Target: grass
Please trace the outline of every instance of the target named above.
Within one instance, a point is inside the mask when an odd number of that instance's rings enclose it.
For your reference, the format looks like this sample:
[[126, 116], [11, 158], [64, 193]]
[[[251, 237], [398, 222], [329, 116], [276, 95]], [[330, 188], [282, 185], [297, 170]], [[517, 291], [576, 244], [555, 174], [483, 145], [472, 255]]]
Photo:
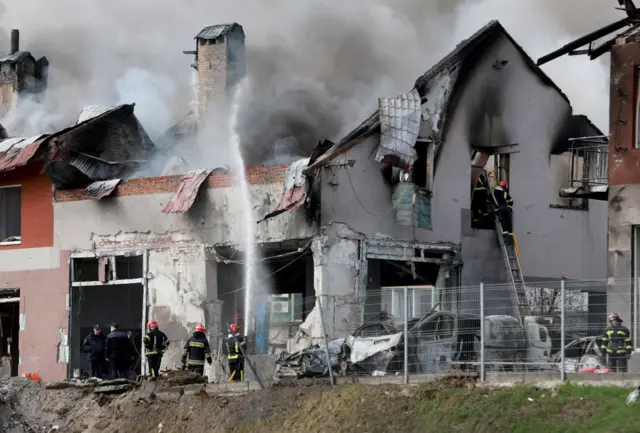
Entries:
[[585, 387], [566, 384], [555, 392], [525, 386], [508, 389], [493, 390], [467, 387], [448, 388], [443, 384], [426, 384], [412, 389], [389, 386], [350, 385], [303, 395], [295, 406], [289, 412], [276, 414], [270, 417], [241, 424], [234, 431], [241, 432], [361, 432], [373, 433], [392, 432], [451, 433], [455, 432], [498, 433], [504, 432], [515, 433], [570, 433], [574, 432], [587, 433], [613, 432], [618, 433], [640, 433], [640, 406], [626, 406], [625, 399], [631, 390], [617, 387]]

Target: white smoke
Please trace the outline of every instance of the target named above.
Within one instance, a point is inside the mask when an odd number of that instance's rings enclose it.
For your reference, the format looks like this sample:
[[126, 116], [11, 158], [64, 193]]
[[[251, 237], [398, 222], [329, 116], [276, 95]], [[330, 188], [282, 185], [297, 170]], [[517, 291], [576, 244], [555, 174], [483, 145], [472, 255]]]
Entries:
[[[0, 12], [0, 46], [8, 47], [8, 33], [11, 28], [21, 29], [21, 49], [30, 50], [36, 58], [46, 55], [50, 61], [49, 89], [41, 102], [22, 104], [16, 117], [7, 123], [10, 134], [47, 132], [73, 124], [83, 104], [112, 105], [121, 102], [136, 102], [136, 113], [147, 130], [159, 133], [193, 108], [191, 58], [180, 51], [195, 48], [194, 36], [204, 26], [224, 22], [239, 22], [245, 29], [249, 72], [254, 97], [243, 113], [243, 139], [248, 159], [253, 162], [275, 161], [287, 154], [306, 155], [319, 139], [338, 139], [373, 111], [378, 97], [392, 96], [410, 89], [416, 78], [464, 39], [493, 19], [498, 19], [534, 59], [554, 50], [569, 41], [625, 16], [623, 12], [614, 10], [614, 0], [589, 0], [587, 9], [584, 0], [330, 0], [301, 1], [291, 0], [216, 2], [201, 0], [186, 2], [129, 1], [83, 2], [76, 0], [5, 0]], [[608, 131], [608, 56], [593, 62], [581, 57], [564, 57], [542, 67], [570, 97], [576, 112], [586, 114], [604, 131]], [[207, 140], [188, 144], [184, 152], [203, 165], [215, 166], [220, 157], [219, 139], [225, 135], [212, 130]]]

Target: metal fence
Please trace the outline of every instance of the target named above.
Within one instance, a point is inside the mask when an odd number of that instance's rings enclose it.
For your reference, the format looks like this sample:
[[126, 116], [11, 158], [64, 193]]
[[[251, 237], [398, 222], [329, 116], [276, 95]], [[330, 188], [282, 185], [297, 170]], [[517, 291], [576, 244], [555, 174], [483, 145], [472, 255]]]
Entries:
[[566, 373], [604, 369], [607, 361], [600, 339], [606, 329], [608, 313], [614, 311], [620, 313], [633, 338], [633, 348], [638, 347], [637, 305], [633, 302], [638, 286], [633, 280], [611, 282], [560, 280], [528, 283], [526, 308], [521, 315], [520, 303], [512, 287], [506, 284], [481, 284], [471, 287], [442, 288], [426, 285], [385, 287], [352, 295], [325, 295], [307, 298], [285, 295], [270, 296], [258, 301], [265, 305], [256, 309], [258, 317], [263, 311], [267, 317], [263, 320], [255, 319], [259, 324], [250, 338], [254, 343], [251, 353], [277, 356], [275, 377], [334, 376], [364, 375], [373, 376], [402, 375], [407, 382], [411, 375], [476, 371], [483, 378], [491, 372], [509, 373], [554, 372], [563, 379]]

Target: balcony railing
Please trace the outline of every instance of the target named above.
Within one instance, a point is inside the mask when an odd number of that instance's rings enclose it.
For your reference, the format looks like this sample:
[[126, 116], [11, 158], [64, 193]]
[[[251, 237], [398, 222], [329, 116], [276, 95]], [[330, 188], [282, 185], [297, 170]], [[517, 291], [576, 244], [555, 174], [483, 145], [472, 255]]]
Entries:
[[563, 189], [560, 195], [566, 197], [579, 197], [599, 199], [606, 199], [608, 183], [608, 144], [606, 136], [596, 136], [592, 137], [585, 137], [570, 139], [571, 144], [570, 188]]

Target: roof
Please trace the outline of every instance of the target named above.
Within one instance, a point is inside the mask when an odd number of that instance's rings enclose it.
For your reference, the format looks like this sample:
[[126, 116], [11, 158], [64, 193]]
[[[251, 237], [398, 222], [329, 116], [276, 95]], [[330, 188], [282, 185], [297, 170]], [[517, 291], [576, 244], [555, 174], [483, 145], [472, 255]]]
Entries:
[[[552, 87], [570, 104], [569, 98], [562, 91], [536, 64], [533, 60], [497, 20], [492, 20], [470, 37], [459, 43], [453, 50], [417, 79], [414, 86], [423, 98], [429, 91], [432, 85], [437, 84], [437, 78], [448, 73], [453, 74], [461, 64], [491, 43], [495, 41], [496, 37], [503, 35], [518, 49], [528, 65], [542, 80], [546, 84]], [[380, 113], [377, 109], [373, 114], [348, 134], [337, 144], [315, 161], [307, 170], [308, 171], [328, 161], [364, 139], [380, 127]]]
[[19, 63], [25, 60], [26, 58], [31, 57], [33, 58], [30, 52], [26, 51], [18, 51], [18, 52], [0, 57], [0, 63]]
[[[582, 144], [587, 142], [591, 145], [606, 145], [608, 140], [597, 126], [585, 115], [573, 115], [568, 118], [560, 135], [554, 144], [551, 153], [557, 155], [571, 150], [572, 146], [576, 145], [580, 140], [575, 140], [576, 138], [591, 137]], [[593, 138], [595, 137], [602, 137], [600, 138]]]
[[244, 32], [241, 25], [237, 23], [226, 23], [224, 24], [218, 24], [206, 27], [201, 30], [195, 37], [195, 39], [212, 40], [218, 39], [219, 37], [224, 36], [233, 31], [238, 27], [244, 36]]
[[119, 107], [115, 106], [93, 105], [86, 105], [82, 107], [81, 113], [76, 123], [76, 125], [91, 119], [115, 109]]
[[0, 172], [4, 172], [12, 170], [18, 167], [26, 165], [31, 161], [48, 137], [45, 135], [30, 137], [15, 137], [3, 139], [0, 143]]
[[166, 214], [173, 213], [184, 213], [188, 211], [194, 203], [200, 188], [202, 184], [212, 171], [211, 169], [200, 169], [188, 172], [182, 176], [179, 188], [175, 194], [162, 210], [162, 212]]
[[142, 126], [134, 115], [134, 104], [125, 104], [104, 111], [104, 107], [97, 106], [85, 107], [77, 124], [51, 135], [51, 154], [45, 170], [57, 188], [70, 188], [83, 186], [94, 181], [100, 181], [118, 178], [129, 168], [134, 168], [151, 156], [155, 150], [155, 146]]

